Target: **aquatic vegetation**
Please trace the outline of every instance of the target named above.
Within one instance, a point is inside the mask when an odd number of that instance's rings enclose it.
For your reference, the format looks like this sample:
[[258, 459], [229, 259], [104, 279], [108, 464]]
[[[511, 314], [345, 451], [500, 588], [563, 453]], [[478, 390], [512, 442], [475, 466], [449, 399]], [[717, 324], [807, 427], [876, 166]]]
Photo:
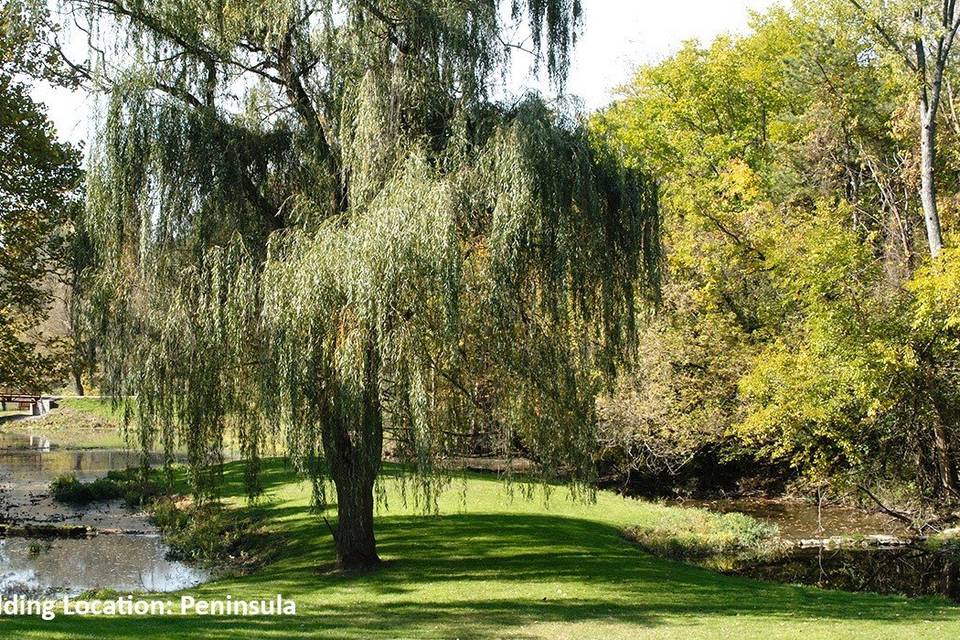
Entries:
[[128, 505], [137, 506], [146, 504], [164, 493], [164, 485], [156, 472], [144, 480], [140, 470], [110, 470], [106, 476], [87, 482], [80, 481], [74, 475], [62, 475], [51, 481], [50, 489], [55, 501], [76, 505], [83, 505], [106, 500], [124, 499]]
[[777, 527], [740, 513], [717, 514], [703, 509], [683, 509], [687, 514], [682, 518], [675, 518], [652, 525], [628, 527], [624, 532], [624, 537], [636, 543], [647, 551], [661, 557], [689, 561], [714, 568], [718, 568], [739, 562], [771, 555], [784, 546]]
[[170, 559], [190, 561], [229, 570], [246, 572], [261, 564], [269, 557], [271, 550], [264, 542], [264, 534], [261, 529], [262, 518], [254, 508], [230, 508], [218, 503], [195, 504], [189, 499], [165, 496], [153, 502], [149, 508], [151, 519], [161, 531], [170, 551], [168, 555]]

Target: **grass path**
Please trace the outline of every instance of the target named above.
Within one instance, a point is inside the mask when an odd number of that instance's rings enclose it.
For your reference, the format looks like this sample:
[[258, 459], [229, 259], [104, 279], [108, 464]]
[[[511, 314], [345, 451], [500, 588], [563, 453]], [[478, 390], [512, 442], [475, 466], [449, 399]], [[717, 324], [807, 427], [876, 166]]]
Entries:
[[[176, 617], [164, 618], [58, 618], [50, 622], [20, 617], [0, 618], [0, 636], [7, 638], [137, 639], [212, 638], [288, 639], [305, 638], [512, 638], [578, 639], [696, 638], [905, 638], [960, 638], [960, 609], [937, 599], [912, 600], [763, 583], [721, 575], [648, 556], [620, 537], [621, 527], [683, 517], [678, 510], [601, 494], [595, 504], [571, 504], [560, 490], [548, 502], [509, 498], [502, 484], [487, 478], [469, 479], [464, 498], [457, 484], [442, 497], [440, 516], [424, 516], [403, 504], [392, 482], [388, 481], [388, 504], [377, 520], [380, 553], [388, 563], [383, 569], [370, 575], [344, 576], [328, 571], [332, 557], [331, 537], [323, 524], [307, 513], [308, 486], [298, 483], [277, 463], [265, 472], [270, 498], [266, 505], [274, 532], [269, 541], [278, 551], [274, 561], [253, 575], [216, 581], [188, 592], [198, 598], [269, 598], [279, 593], [298, 602], [297, 617], [257, 618]], [[226, 471], [230, 489], [239, 490], [241, 467], [232, 464]]]

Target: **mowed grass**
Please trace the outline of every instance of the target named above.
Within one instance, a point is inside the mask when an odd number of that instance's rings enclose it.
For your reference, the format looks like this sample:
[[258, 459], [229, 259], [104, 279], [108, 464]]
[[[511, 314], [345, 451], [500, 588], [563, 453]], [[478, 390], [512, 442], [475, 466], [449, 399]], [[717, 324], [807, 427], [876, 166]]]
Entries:
[[[683, 511], [602, 493], [593, 505], [568, 501], [563, 490], [556, 490], [548, 501], [510, 496], [504, 484], [493, 478], [473, 476], [461, 487], [458, 481], [441, 497], [439, 516], [424, 515], [412, 505], [404, 505], [394, 480], [385, 480], [388, 502], [377, 518], [379, 549], [386, 563], [382, 569], [365, 575], [343, 575], [332, 571], [333, 543], [326, 525], [308, 510], [309, 489], [277, 461], [265, 470], [269, 498], [261, 507], [269, 518], [274, 559], [252, 575], [215, 581], [186, 593], [205, 599], [259, 599], [280, 594], [297, 602], [296, 617], [255, 617], [70, 618], [61, 616], [49, 622], [23, 617], [0, 618], [0, 636], [14, 638], [153, 639], [182, 638], [518, 638], [574, 639], [699, 638], [947, 638], [960, 636], [960, 610], [939, 599], [913, 600], [764, 583], [719, 574], [647, 555], [620, 536], [624, 526], [678, 523], [690, 516]], [[242, 466], [233, 463], [226, 469], [227, 493], [240, 504]]]
[[115, 423], [119, 424], [122, 418], [122, 409], [115, 408], [112, 402], [109, 398], [101, 397], [92, 397], [75, 396], [61, 398], [59, 402], [59, 407], [86, 414], [92, 417], [98, 417], [105, 422]]

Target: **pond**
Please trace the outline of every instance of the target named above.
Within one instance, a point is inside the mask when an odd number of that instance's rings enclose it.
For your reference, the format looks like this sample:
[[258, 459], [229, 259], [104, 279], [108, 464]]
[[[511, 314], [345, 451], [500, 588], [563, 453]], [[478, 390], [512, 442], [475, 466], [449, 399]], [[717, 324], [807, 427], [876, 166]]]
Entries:
[[815, 585], [821, 588], [914, 596], [943, 596], [956, 603], [960, 602], [960, 554], [956, 550], [948, 551], [908, 547], [891, 549], [796, 549], [775, 560], [738, 568], [727, 572], [763, 580], [795, 584]]
[[[830, 589], [916, 596], [940, 595], [960, 603], [960, 553], [954, 548], [934, 550], [918, 545], [890, 548], [792, 548], [771, 559], [745, 565], [736, 563], [724, 573], [748, 576], [756, 579], [792, 584], [812, 585]], [[757, 498], [733, 498], [729, 499], [674, 501], [676, 505], [702, 508], [721, 513], [740, 512], [778, 526], [782, 538], [792, 541], [881, 535], [910, 538], [911, 532], [900, 522], [888, 516], [842, 505], [824, 505], [820, 508], [814, 503], [797, 500]]]
[[0, 539], [0, 595], [40, 595], [73, 594], [92, 589], [114, 589], [118, 591], [146, 590], [156, 592], [179, 590], [209, 580], [208, 572], [167, 558], [167, 549], [144, 512], [127, 508], [121, 500], [77, 508], [55, 502], [49, 494], [49, 482], [59, 475], [71, 474], [85, 481], [105, 475], [107, 471], [135, 466], [140, 460], [139, 453], [126, 450], [79, 450], [59, 449], [46, 438], [14, 432], [1, 432], [0, 437], [0, 522], [16, 525], [36, 524], [78, 525], [123, 532], [111, 535], [98, 535], [84, 539], [52, 539], [34, 540], [16, 537]]
[[792, 499], [739, 497], [708, 500], [677, 500], [668, 503], [679, 506], [696, 507], [720, 513], [738, 512], [778, 526], [781, 537], [790, 540], [843, 536], [880, 534], [909, 537], [910, 533], [903, 523], [892, 517], [847, 506], [826, 503], [818, 509], [818, 505], [809, 501]]
[[54, 539], [30, 541], [24, 538], [0, 539], [0, 594], [7, 596], [17, 594], [29, 597], [63, 594], [74, 595], [88, 590], [108, 588], [123, 592], [140, 590], [154, 592], [174, 591], [202, 583], [210, 577], [205, 571], [166, 558], [167, 549], [157, 535], [99, 535], [88, 539]]

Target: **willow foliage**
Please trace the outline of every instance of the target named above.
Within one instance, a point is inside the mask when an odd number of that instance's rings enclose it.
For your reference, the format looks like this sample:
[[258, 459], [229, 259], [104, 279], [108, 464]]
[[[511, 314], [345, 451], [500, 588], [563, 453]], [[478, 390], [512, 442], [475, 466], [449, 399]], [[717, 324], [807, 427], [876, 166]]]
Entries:
[[108, 89], [90, 169], [88, 220], [94, 236], [98, 305], [114, 392], [135, 396], [143, 445], [186, 443], [199, 492], [213, 490], [223, 439], [235, 436], [250, 462], [250, 490], [256, 493], [258, 456], [279, 441], [325, 501], [324, 478], [333, 478], [342, 522], [358, 498], [362, 512], [379, 470], [383, 449], [420, 470], [417, 496], [431, 498], [438, 464], [482, 440], [493, 450], [510, 456], [520, 446], [548, 473], [583, 479], [591, 473], [594, 397], [598, 386], [631, 346], [638, 298], [655, 294], [659, 240], [656, 184], [635, 170], [624, 168], [612, 148], [532, 95], [512, 107], [494, 104], [487, 90], [507, 62], [505, 15], [527, 21], [538, 56], [560, 85], [581, 16], [578, 0], [480, 1], [304, 2], [127, 2], [99, 0], [90, 13], [127, 52], [101, 60], [101, 81]]

